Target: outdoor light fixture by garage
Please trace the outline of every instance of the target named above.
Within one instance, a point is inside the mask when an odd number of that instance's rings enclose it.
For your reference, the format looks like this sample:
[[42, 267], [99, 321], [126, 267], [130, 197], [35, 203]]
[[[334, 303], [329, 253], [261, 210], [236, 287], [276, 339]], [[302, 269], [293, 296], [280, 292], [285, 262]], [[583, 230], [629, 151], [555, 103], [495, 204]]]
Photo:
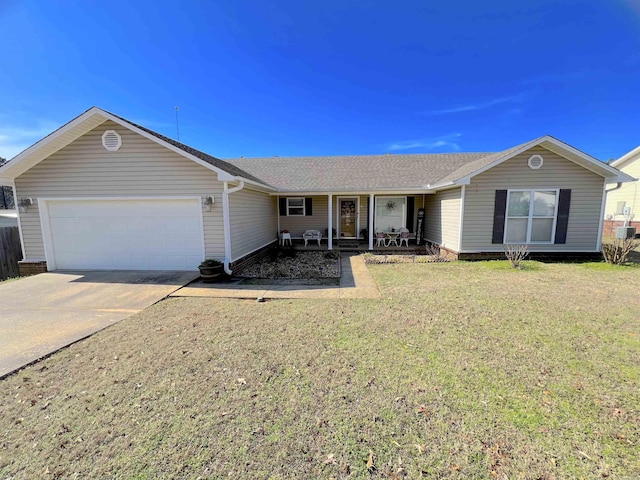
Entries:
[[205, 209], [205, 210], [210, 212], [214, 203], [215, 203], [214, 198], [213, 196], [208, 196], [204, 198], [203, 205]]
[[34, 203], [32, 198], [20, 198], [18, 202], [18, 209], [20, 213], [24, 213], [28, 212], [28, 208], [34, 204], [32, 203]]

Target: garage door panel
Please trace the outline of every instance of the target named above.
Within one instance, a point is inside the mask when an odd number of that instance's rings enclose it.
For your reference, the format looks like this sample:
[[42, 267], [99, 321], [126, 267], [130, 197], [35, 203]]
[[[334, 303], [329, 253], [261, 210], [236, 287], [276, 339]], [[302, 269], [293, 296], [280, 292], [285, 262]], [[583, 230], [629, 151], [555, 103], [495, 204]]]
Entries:
[[200, 203], [198, 199], [161, 200], [112, 200], [48, 201], [50, 233], [48, 241], [52, 244], [49, 249], [54, 254], [56, 269], [113, 269], [194, 270], [203, 257], [204, 247]]

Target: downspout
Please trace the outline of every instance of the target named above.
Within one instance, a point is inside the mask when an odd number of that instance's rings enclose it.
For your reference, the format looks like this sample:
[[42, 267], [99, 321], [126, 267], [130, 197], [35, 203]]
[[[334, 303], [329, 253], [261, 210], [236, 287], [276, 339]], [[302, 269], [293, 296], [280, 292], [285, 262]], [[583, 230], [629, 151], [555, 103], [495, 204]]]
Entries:
[[231, 275], [233, 274], [229, 267], [231, 260], [231, 238], [230, 225], [229, 202], [229, 194], [237, 192], [243, 189], [245, 185], [243, 180], [236, 187], [229, 189], [228, 186], [228, 182], [225, 181], [222, 195], [223, 201], [223, 221], [224, 241], [225, 249], [224, 270], [226, 274]]
[[623, 184], [622, 182], [618, 182], [616, 186], [614, 188], [610, 189], [606, 189], [605, 192], [606, 193], [611, 192], [617, 190], [621, 188]]
[[603, 194], [601, 202], [601, 207], [599, 225], [599, 230], [598, 234], [597, 239], [596, 251], [601, 251], [603, 232], [604, 234], [605, 209], [607, 202], [608, 193], [617, 190], [621, 188], [623, 183], [618, 181], [616, 186], [610, 189], [606, 188], [608, 184], [606, 178], [604, 178]]

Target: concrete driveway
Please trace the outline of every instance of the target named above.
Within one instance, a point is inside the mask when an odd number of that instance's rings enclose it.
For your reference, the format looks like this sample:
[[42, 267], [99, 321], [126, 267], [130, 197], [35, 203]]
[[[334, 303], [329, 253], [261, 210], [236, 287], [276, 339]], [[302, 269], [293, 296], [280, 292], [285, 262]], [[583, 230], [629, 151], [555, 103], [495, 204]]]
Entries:
[[199, 276], [198, 272], [138, 271], [88, 271], [84, 272], [52, 272], [0, 284], [0, 379], [7, 374], [57, 350], [134, 314], [162, 299]]

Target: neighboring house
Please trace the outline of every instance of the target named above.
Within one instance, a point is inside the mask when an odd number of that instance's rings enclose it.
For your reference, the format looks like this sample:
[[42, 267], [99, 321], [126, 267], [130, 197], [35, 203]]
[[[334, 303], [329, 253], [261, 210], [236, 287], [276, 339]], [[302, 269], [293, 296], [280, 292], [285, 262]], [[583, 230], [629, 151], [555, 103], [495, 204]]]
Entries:
[[640, 230], [640, 181], [636, 180], [640, 177], [640, 146], [635, 149], [622, 156], [621, 158], [611, 163], [612, 166], [630, 176], [635, 177], [636, 181], [628, 183], [608, 185], [605, 215], [604, 229], [605, 235], [615, 235], [615, 227], [622, 226], [627, 222], [629, 226], [636, 227], [638, 233]]
[[[220, 160], [94, 106], [0, 167], [0, 184], [12, 185], [20, 208], [19, 223], [25, 258], [21, 265], [25, 272], [61, 269], [194, 269], [205, 256], [223, 260], [227, 271], [242, 265], [245, 260], [277, 242], [279, 232], [287, 228], [296, 239], [307, 229], [335, 232], [338, 239], [358, 239], [366, 228], [365, 248], [373, 249], [375, 231], [406, 227], [414, 233], [419, 210], [424, 209], [424, 238], [461, 257], [503, 253], [504, 243], [526, 243], [530, 252], [552, 254], [593, 254], [600, 251], [605, 184], [628, 181], [632, 178], [549, 135], [498, 153], [476, 153], [244, 159]], [[325, 241], [330, 250], [335, 245], [332, 234]]]

